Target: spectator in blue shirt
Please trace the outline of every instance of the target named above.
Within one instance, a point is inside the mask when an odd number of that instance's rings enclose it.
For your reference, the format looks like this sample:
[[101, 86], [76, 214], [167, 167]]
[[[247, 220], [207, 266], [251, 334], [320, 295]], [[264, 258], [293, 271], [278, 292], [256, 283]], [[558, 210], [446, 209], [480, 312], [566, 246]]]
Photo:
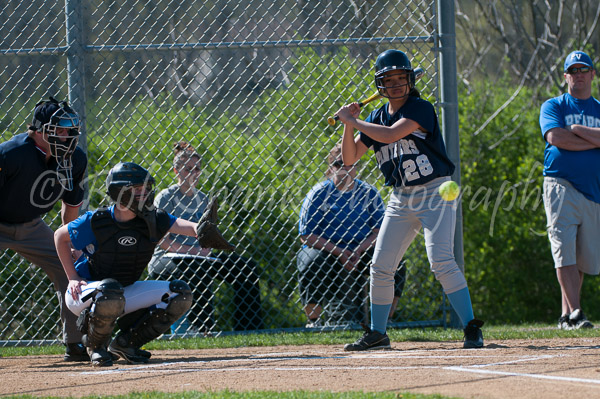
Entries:
[[558, 322], [558, 329], [593, 328], [581, 309], [580, 297], [584, 274], [598, 275], [600, 271], [600, 247], [597, 242], [600, 230], [600, 102], [592, 96], [592, 82], [596, 74], [592, 59], [583, 51], [574, 51], [567, 56], [564, 65], [564, 75], [568, 88], [568, 92], [545, 102], [541, 107], [540, 118], [541, 132], [545, 141], [544, 164], [544, 202], [548, 223], [548, 233], [558, 281], [561, 288], [562, 312]]
[[[382, 199], [376, 188], [356, 178], [356, 165], [344, 166], [341, 157], [341, 145], [336, 145], [327, 156], [328, 166], [326, 173], [327, 179], [313, 186], [303, 202], [300, 216], [299, 229], [300, 239], [303, 245], [297, 255], [297, 262], [301, 298], [308, 321], [307, 328], [322, 326], [321, 317], [323, 303], [336, 299], [348, 305], [349, 309], [361, 309], [359, 305], [364, 299], [366, 294], [365, 289], [373, 247], [383, 216], [385, 207]], [[394, 306], [390, 312], [392, 316], [403, 288], [405, 271], [403, 267], [398, 269], [396, 280]], [[359, 311], [345, 315], [347, 322], [363, 322], [366, 315]]]

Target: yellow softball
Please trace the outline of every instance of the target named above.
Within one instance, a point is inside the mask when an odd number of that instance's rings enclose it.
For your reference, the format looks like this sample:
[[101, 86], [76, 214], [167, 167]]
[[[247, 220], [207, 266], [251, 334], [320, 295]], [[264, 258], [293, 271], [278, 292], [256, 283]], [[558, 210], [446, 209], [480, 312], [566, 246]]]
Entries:
[[439, 186], [439, 193], [443, 200], [448, 201], [452, 201], [457, 198], [460, 192], [460, 188], [456, 182], [452, 181], [448, 181]]

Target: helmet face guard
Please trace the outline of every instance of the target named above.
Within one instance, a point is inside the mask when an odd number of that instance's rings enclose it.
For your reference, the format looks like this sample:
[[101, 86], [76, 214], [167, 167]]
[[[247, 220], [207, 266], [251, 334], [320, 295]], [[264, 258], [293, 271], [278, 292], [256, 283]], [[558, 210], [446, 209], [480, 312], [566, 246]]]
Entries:
[[[415, 74], [410, 61], [404, 52], [396, 50], [387, 50], [379, 55], [375, 64], [375, 84], [380, 94], [384, 97], [392, 99], [401, 99], [407, 97], [411, 89], [415, 87]], [[398, 73], [407, 73], [407, 84], [398, 86], [389, 87], [385, 86], [384, 81], [385, 75], [393, 71], [398, 71]], [[405, 87], [408, 86], [408, 88], [402, 96], [392, 97], [388, 94], [388, 89], [401, 87]]]
[[[154, 208], [154, 203], [155, 191], [153, 188], [153, 184], [150, 183], [142, 185], [124, 185], [120, 186], [116, 185], [111, 186], [115, 198], [110, 194], [111, 199], [121, 206], [131, 210], [139, 216], [144, 216], [146, 211], [152, 211]], [[144, 187], [144, 194], [142, 195], [136, 193], [138, 187]]]
[[[396, 70], [397, 71], [402, 71], [408, 73], [407, 79], [407, 83], [402, 85], [390, 86], [385, 86], [384, 79], [387, 73], [395, 70], [392, 70], [391, 71], [387, 71], [378, 76], [377, 74], [375, 77], [375, 83], [378, 90], [381, 96], [391, 99], [400, 99], [404, 98], [408, 96], [410, 91], [414, 86], [414, 72], [411, 70]], [[390, 89], [402, 88], [400, 87], [407, 87], [408, 89], [404, 91], [405, 94], [398, 96], [391, 96], [388, 92], [389, 88]]]
[[67, 113], [62, 109], [58, 109], [52, 116], [50, 122], [43, 125], [43, 129], [44, 137], [50, 146], [51, 155], [60, 160], [71, 157], [78, 143], [80, 132], [79, 118], [77, 114], [73, 113]]
[[66, 190], [70, 191], [73, 189], [72, 166], [71, 158], [77, 146], [80, 133], [80, 119], [77, 113], [64, 101], [60, 103], [51, 96], [49, 101], [44, 101], [37, 104], [34, 113], [32, 128], [37, 131], [41, 131], [43, 139], [48, 143], [51, 156], [55, 158], [57, 162], [57, 171], [59, 182]]

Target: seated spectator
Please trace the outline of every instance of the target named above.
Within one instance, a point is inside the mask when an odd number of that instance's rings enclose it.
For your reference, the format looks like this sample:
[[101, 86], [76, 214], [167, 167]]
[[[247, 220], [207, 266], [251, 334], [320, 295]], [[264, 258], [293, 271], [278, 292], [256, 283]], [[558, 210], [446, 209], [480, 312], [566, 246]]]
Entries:
[[[254, 330], [264, 328], [261, 313], [261, 304], [258, 273], [256, 263], [234, 253], [214, 252], [206, 248], [201, 248], [196, 240], [181, 235], [167, 234], [155, 252], [149, 266], [150, 278], [157, 279], [180, 279], [186, 281], [193, 290], [194, 302], [187, 317], [192, 327], [204, 332], [210, 332], [215, 326], [213, 300], [215, 296], [212, 285], [215, 279], [233, 286], [235, 307], [233, 325], [233, 330]], [[186, 142], [177, 142], [174, 147], [174, 172], [177, 178], [177, 183], [160, 192], [155, 199], [155, 206], [186, 220], [197, 221], [201, 218], [208, 204], [208, 196], [196, 189], [201, 169], [201, 156]]]
[[[356, 178], [356, 165], [344, 166], [341, 157], [341, 145], [336, 145], [328, 155], [327, 179], [313, 186], [304, 200], [301, 211], [299, 226], [300, 239], [303, 245], [297, 255], [300, 294], [305, 313], [308, 319], [307, 328], [322, 326], [321, 315], [324, 303], [339, 302], [346, 310], [343, 323], [359, 323], [366, 322], [365, 304], [368, 294], [366, 289], [374, 245], [384, 213], [384, 203], [376, 188]], [[399, 267], [395, 277], [395, 290], [394, 305], [390, 312], [390, 317], [394, 312], [403, 289], [405, 277], [405, 267]], [[335, 320], [332, 324], [339, 324], [339, 320]]]

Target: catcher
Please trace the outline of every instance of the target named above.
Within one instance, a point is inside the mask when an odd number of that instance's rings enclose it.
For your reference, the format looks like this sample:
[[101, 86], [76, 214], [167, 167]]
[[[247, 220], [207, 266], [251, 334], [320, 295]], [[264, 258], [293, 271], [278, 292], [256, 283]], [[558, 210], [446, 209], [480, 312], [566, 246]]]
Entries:
[[[180, 219], [154, 207], [154, 179], [147, 170], [134, 163], [118, 163], [109, 172], [106, 183], [109, 197], [116, 203], [112, 206], [88, 212], [57, 230], [55, 234], [56, 248], [69, 282], [65, 298], [69, 310], [79, 316], [77, 326], [83, 334], [83, 341], [93, 366], [111, 366], [120, 356], [129, 363], [148, 363], [151, 353], [140, 349], [142, 345], [158, 337], [170, 329], [171, 324], [185, 314], [192, 304], [192, 295], [189, 285], [181, 280], [167, 281], [150, 280], [138, 282], [162, 237], [168, 232], [198, 237], [201, 247], [233, 251], [233, 246], [223, 238], [217, 227], [217, 203], [213, 200], [206, 213], [198, 223]], [[74, 263], [71, 253], [71, 246], [84, 254]], [[117, 323], [120, 331], [111, 341], [113, 330]]]

